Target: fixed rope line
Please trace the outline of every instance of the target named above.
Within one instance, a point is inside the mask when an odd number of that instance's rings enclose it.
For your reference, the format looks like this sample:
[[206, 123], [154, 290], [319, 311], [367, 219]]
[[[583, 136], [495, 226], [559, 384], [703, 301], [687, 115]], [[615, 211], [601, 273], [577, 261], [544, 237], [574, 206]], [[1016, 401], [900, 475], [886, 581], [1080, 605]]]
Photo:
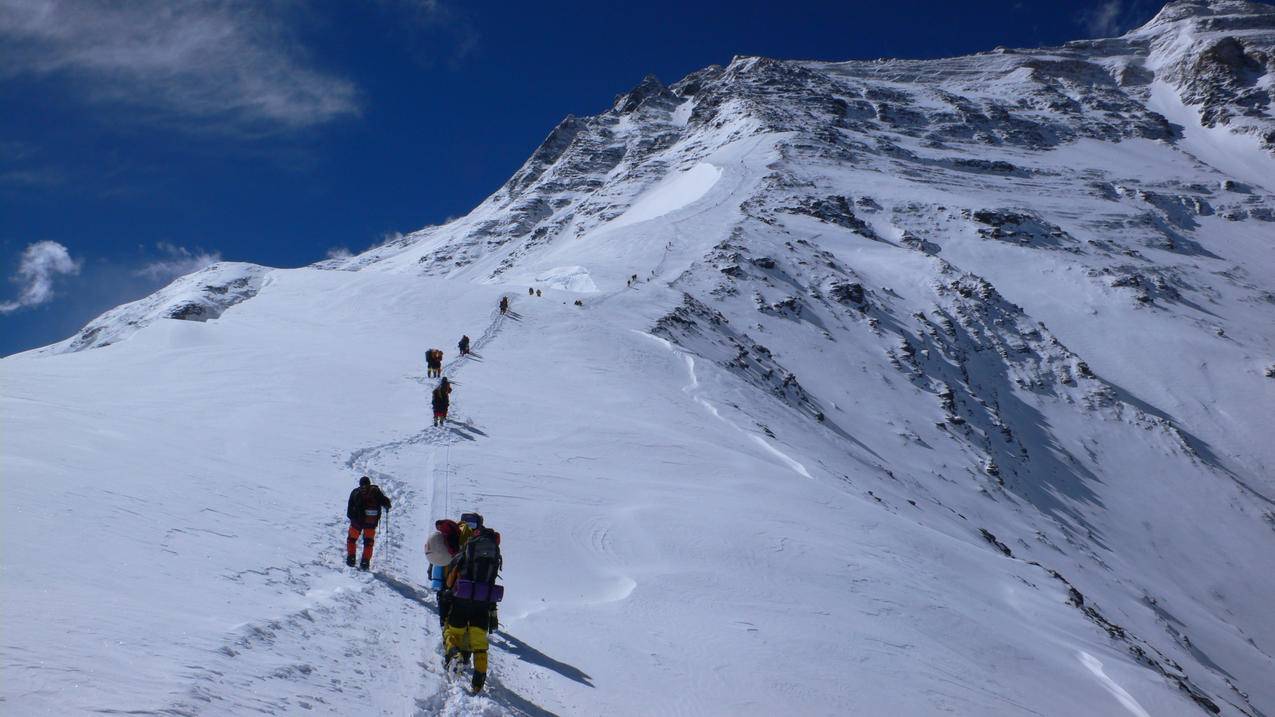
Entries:
[[[452, 473], [450, 466], [450, 447], [454, 441], [449, 440], [445, 443], [443, 476], [444, 500], [444, 512], [442, 518], [451, 515], [450, 488]], [[493, 321], [480, 337], [473, 344], [471, 351], [485, 346], [495, 335], [503, 323], [505, 315], [498, 310], [493, 310]], [[450, 370], [454, 376], [456, 371], [463, 365], [463, 356], [459, 356], [450, 365]], [[449, 414], [453, 412], [454, 405], [449, 400]], [[511, 310], [513, 301], [509, 301]], [[446, 365], [443, 370], [447, 370]]]
[[446, 443], [445, 454], [445, 462], [443, 479], [444, 483], [444, 516], [451, 516], [450, 507], [450, 480], [451, 476], [450, 461], [450, 450], [451, 442]]

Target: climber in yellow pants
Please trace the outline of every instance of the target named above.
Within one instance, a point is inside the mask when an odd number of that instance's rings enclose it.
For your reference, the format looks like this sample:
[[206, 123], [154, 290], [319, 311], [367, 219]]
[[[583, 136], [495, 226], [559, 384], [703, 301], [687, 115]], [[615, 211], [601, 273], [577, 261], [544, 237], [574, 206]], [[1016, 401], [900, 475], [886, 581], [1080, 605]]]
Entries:
[[458, 659], [463, 663], [468, 663], [472, 654], [474, 672], [471, 685], [475, 693], [481, 690], [484, 684], [488, 665], [488, 633], [490, 622], [491, 607], [489, 603], [460, 599], [455, 599], [452, 604], [447, 619], [447, 625], [444, 631], [445, 664], [450, 664], [453, 659]]
[[[452, 559], [445, 581], [447, 595], [446, 624], [444, 631], [444, 667], [448, 669], [453, 659], [467, 665], [472, 654], [474, 661], [472, 691], [477, 694], [484, 685], [488, 663], [488, 632], [497, 627], [496, 605], [504, 591], [495, 582], [502, 564], [499, 548], [500, 534], [483, 526], [482, 516], [476, 513], [467, 513], [462, 516], [460, 531], [461, 551]], [[440, 611], [444, 602], [440, 599]]]

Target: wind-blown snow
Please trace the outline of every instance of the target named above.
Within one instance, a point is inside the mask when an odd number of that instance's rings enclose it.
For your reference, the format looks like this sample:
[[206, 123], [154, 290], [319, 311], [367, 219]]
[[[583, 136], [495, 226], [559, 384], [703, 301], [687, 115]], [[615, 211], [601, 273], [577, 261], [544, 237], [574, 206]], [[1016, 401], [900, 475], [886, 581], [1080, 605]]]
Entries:
[[535, 283], [547, 288], [579, 293], [596, 293], [598, 289], [592, 280], [587, 269], [580, 266], [570, 266], [566, 267], [556, 267], [539, 274], [535, 278]]
[[1082, 651], [1078, 654], [1080, 660], [1107, 688], [1128, 711], [1136, 717], [1152, 717], [1140, 705], [1137, 700], [1106, 674], [1103, 669], [1102, 662], [1088, 653]]

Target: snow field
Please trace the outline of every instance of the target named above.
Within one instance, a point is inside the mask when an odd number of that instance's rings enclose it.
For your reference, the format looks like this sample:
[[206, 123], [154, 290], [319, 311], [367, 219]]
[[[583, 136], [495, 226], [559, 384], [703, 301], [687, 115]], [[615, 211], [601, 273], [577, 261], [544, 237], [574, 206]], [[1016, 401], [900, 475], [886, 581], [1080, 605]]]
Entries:
[[[6, 611], [21, 605], [34, 624], [66, 624], [70, 639], [50, 639], [42, 627], [10, 636], [5, 657], [46, 688], [6, 698], [36, 711], [128, 709], [345, 713], [359, 705], [394, 714], [630, 713], [636, 704], [656, 712], [765, 714], [789, 708], [827, 714], [889, 707], [915, 715], [946, 707], [1006, 714], [1043, 693], [1077, 708], [1114, 701], [1075, 655], [1075, 634], [1093, 634], [1083, 649], [1109, 665], [1120, 657], [1047, 583], [1040, 592], [1000, 588], [1022, 577], [1045, 584], [1043, 573], [875, 508], [820, 472], [813, 481], [797, 474], [775, 451], [811, 466], [834, 464], [780, 441], [740, 442], [737, 410], [726, 405], [718, 419], [694, 395], [696, 383], [717, 404], [735, 379], [699, 364], [693, 379], [682, 355], [623, 324], [628, 311], [573, 307], [564, 296], [515, 297], [512, 316], [493, 321], [494, 290], [427, 280], [300, 270], [275, 273], [263, 294], [207, 324], [164, 321], [144, 329], [128, 342], [89, 353], [6, 362], [11, 385], [46, 387], [26, 395], [21, 421], [8, 426], [27, 476], [11, 495], [21, 505], [78, 506], [59, 521], [29, 509], [5, 526], [5, 564], [22, 566], [5, 584]], [[504, 536], [508, 593], [492, 658], [492, 690], [474, 699], [446, 685], [438, 672], [437, 627], [424, 577], [423, 542], [435, 516], [479, 509]], [[397, 502], [379, 542], [372, 576], [342, 566], [343, 502], [359, 470], [372, 473]], [[445, 349], [456, 388], [451, 429], [429, 429], [420, 359], [430, 345]], [[1058, 664], [1005, 684], [985, 670], [990, 654]], [[1177, 704], [1160, 682], [1126, 688], [1144, 705]], [[48, 445], [52, 425], [81, 425], [73, 453]], [[477, 357], [457, 363], [446, 336], [474, 337]], [[94, 420], [123, 405], [131, 419], [101, 431]], [[140, 384], [164, 399], [144, 400], [123, 387]], [[800, 436], [775, 417], [776, 435]], [[919, 686], [900, 701], [900, 680]], [[75, 365], [89, 358], [97, 365], [92, 375]]]

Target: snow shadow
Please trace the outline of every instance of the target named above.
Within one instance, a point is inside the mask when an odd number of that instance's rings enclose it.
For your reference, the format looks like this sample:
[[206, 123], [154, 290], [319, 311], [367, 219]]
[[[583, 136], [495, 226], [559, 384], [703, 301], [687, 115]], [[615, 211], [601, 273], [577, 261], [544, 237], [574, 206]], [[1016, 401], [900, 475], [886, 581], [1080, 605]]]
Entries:
[[455, 428], [474, 434], [481, 436], [486, 437], [488, 434], [469, 423], [462, 422], [453, 424]]
[[985, 297], [965, 296], [965, 284], [958, 287], [952, 314], [939, 305], [934, 308], [937, 326], [927, 317], [918, 319], [927, 330], [916, 332], [889, 312], [876, 312], [883, 328], [900, 337], [902, 346], [891, 353], [894, 364], [918, 389], [934, 394], [948, 414], [945, 430], [991, 460], [986, 472], [1006, 491], [1004, 496], [1024, 500], [1069, 530], [1077, 528], [1098, 546], [1107, 548], [1100, 532], [1085, 514], [1083, 506], [1102, 507], [1102, 502], [1093, 487], [1102, 480], [1056, 440], [1046, 416], [1017, 393], [1020, 385], [1044, 398], [1059, 398], [1052, 381], [1048, 338], [1037, 329], [1023, 330], [1021, 312], [991, 291]]
[[[521, 660], [549, 668], [567, 677], [592, 687], [588, 675], [571, 666], [552, 659], [518, 640], [503, 633], [493, 632], [492, 637], [503, 637], [503, 645], [493, 640], [493, 645], [501, 646]], [[486, 696], [514, 713], [528, 717], [557, 717], [556, 713], [546, 710], [514, 692], [493, 679], [488, 684]], [[381, 572], [372, 572], [374, 578], [404, 598], [429, 609], [431, 613], [436, 612], [436, 596], [432, 590], [418, 587], [391, 575]], [[427, 705], [417, 703], [420, 709], [427, 710]]]
[[487, 687], [486, 694], [488, 698], [509, 710], [515, 714], [527, 717], [558, 717], [558, 715], [535, 704], [498, 683], [494, 682]]
[[476, 441], [476, 438], [457, 427], [449, 424], [447, 427], [448, 431], [454, 435], [469, 441]]
[[1185, 635], [1186, 625], [1174, 615], [1160, 605], [1159, 601], [1144, 596], [1142, 603], [1154, 612], [1167, 632], [1171, 635], [1179, 646], [1187, 651], [1204, 666], [1223, 676], [1230, 681], [1234, 681], [1236, 677], [1213, 660]]
[[499, 638], [499, 642], [494, 643], [521, 660], [553, 671], [569, 679], [590, 687], [594, 687], [588, 674], [573, 666], [554, 659], [548, 656], [508, 633], [502, 630], [498, 630], [493, 633], [493, 638]]
[[1245, 491], [1269, 505], [1275, 506], [1275, 501], [1248, 484], [1226, 465], [1207, 442], [1180, 426], [1166, 413], [1139, 398], [1129, 391], [1116, 384], [1104, 379], [1104, 383], [1110, 388], [1116, 399], [1160, 420], [1165, 425], [1170, 426], [1191, 454], [1201, 462], [1229, 478]]
[[1176, 221], [1156, 213], [1149, 212], [1139, 217], [1136, 221], [1155, 230], [1163, 237], [1164, 243], [1158, 247], [1176, 254], [1188, 256], [1200, 256], [1220, 261], [1224, 259], [1210, 251], [1197, 241], [1188, 237], [1176, 228], [1193, 229], [1199, 226], [1191, 217], [1189, 223]]
[[418, 603], [435, 611], [434, 594], [431, 590], [420, 588], [383, 572], [373, 571], [372, 576], [398, 594], [407, 599]]
[[[562, 676], [589, 687], [594, 687], [590, 676], [580, 669], [551, 657], [504, 631], [496, 630], [491, 633], [492, 644], [522, 661], [548, 669]], [[436, 596], [432, 590], [418, 587], [385, 572], [373, 572], [372, 576], [397, 594], [434, 612], [436, 608]], [[492, 684], [487, 692], [491, 698], [519, 714], [535, 717], [549, 716], [553, 717], [554, 713], [544, 709], [499, 684]]]

